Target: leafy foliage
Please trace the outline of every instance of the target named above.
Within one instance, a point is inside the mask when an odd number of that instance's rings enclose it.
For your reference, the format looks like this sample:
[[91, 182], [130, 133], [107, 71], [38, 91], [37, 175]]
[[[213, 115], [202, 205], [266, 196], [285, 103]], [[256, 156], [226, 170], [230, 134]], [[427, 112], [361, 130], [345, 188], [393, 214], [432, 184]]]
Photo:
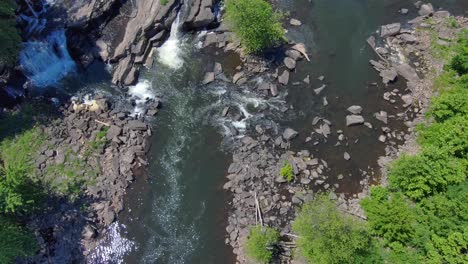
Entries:
[[294, 179], [294, 174], [292, 166], [286, 161], [284, 166], [280, 169], [280, 176], [281, 176], [287, 180], [288, 182], [292, 182]]
[[371, 254], [370, 250], [374, 248], [371, 243], [371, 237], [365, 225], [350, 217], [339, 212], [335, 204], [325, 195], [318, 195], [314, 201], [304, 204], [301, 211], [296, 218], [293, 224], [293, 229], [299, 236], [297, 241], [297, 245], [302, 255], [311, 263], [359, 263], [366, 259]]
[[20, 49], [21, 39], [19, 31], [16, 27], [15, 14], [16, 4], [14, 0], [2, 0], [0, 3], [0, 64], [11, 64], [15, 63], [18, 54]]
[[274, 246], [278, 243], [279, 237], [279, 233], [274, 229], [269, 227], [255, 226], [250, 228], [250, 232], [245, 247], [246, 254], [252, 259], [260, 263], [269, 263], [273, 255], [273, 250]]
[[34, 237], [31, 233], [25, 230], [18, 225], [9, 220], [4, 217], [0, 216], [0, 263], [14, 263], [17, 257], [25, 257], [33, 255], [38, 249], [38, 246]]
[[252, 53], [256, 53], [268, 48], [278, 45], [284, 38], [284, 30], [280, 22], [281, 15], [274, 11], [270, 4], [264, 0], [227, 0], [225, 4], [226, 12], [226, 17], [231, 25], [233, 30], [240, 39], [242, 44], [247, 52]]

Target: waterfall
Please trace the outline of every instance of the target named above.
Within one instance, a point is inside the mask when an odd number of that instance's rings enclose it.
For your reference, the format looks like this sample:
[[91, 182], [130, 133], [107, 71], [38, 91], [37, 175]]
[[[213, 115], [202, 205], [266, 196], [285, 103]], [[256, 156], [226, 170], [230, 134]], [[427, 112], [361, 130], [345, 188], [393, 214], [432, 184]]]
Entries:
[[179, 12], [175, 21], [172, 23], [171, 28], [170, 35], [168, 39], [158, 50], [158, 60], [163, 64], [173, 69], [177, 69], [181, 68], [184, 62], [181, 57], [180, 36], [180, 16], [181, 12]]
[[34, 86], [39, 87], [56, 86], [59, 80], [76, 69], [76, 65], [69, 54], [67, 49], [66, 38], [64, 30], [53, 31], [44, 41], [29, 41], [24, 43], [24, 47], [20, 54], [20, 62], [24, 72]]

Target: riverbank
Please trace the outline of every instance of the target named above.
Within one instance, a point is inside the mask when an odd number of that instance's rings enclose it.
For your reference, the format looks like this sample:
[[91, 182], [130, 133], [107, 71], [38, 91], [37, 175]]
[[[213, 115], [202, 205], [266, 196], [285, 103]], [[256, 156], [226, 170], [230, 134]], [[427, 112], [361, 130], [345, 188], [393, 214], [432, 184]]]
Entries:
[[[227, 175], [228, 181], [224, 187], [233, 194], [232, 205], [227, 231], [226, 242], [232, 246], [238, 262], [243, 263], [249, 262], [243, 249], [252, 226], [261, 225], [272, 227], [279, 231], [282, 237], [275, 255], [275, 261], [287, 262], [291, 261], [292, 251], [290, 241], [295, 241], [296, 235], [291, 232], [290, 225], [300, 205], [312, 200], [315, 193], [332, 191], [331, 198], [336, 201], [340, 210], [359, 219], [368, 219], [360, 205], [360, 201], [369, 195], [369, 188], [371, 184], [379, 183], [386, 184], [386, 172], [388, 164], [402, 153], [415, 153], [418, 148], [415, 142], [415, 126], [424, 121], [424, 114], [434, 93], [433, 81], [441, 72], [445, 61], [434, 57], [433, 53], [437, 48], [442, 49], [456, 39], [457, 33], [466, 27], [466, 18], [450, 16], [446, 11], [434, 11], [431, 5], [420, 6], [420, 16], [409, 21], [382, 26], [378, 35], [368, 39], [368, 43], [381, 61], [371, 60], [371, 64], [380, 74], [384, 85], [395, 82], [407, 82], [401, 90], [397, 86], [391, 91], [385, 91], [380, 94], [381, 100], [391, 105], [396, 110], [376, 112], [373, 117], [383, 124], [377, 140], [385, 145], [385, 156], [373, 159], [382, 169], [382, 173], [367, 173], [363, 167], [364, 176], [360, 183], [360, 191], [351, 195], [347, 193], [340, 193], [339, 183], [346, 177], [342, 174], [335, 175], [331, 183], [326, 175], [330, 173], [327, 162], [305, 150], [284, 152], [281, 147], [290, 145], [282, 141], [293, 141], [298, 132], [288, 128], [282, 132], [273, 131], [271, 135], [264, 135], [265, 131], [272, 131], [271, 127], [256, 127], [258, 135], [245, 138], [236, 153]], [[319, 117], [312, 120], [316, 135], [305, 139], [306, 143], [334, 134], [330, 121]], [[355, 105], [348, 108], [347, 126], [366, 126], [372, 130], [373, 124], [367, 123], [361, 115], [362, 107]], [[279, 174], [286, 161], [291, 164], [295, 177], [290, 184]], [[338, 145], [347, 143], [346, 132], [337, 131]], [[346, 152], [343, 155], [345, 161], [354, 158]], [[316, 95], [324, 89], [319, 87]]]

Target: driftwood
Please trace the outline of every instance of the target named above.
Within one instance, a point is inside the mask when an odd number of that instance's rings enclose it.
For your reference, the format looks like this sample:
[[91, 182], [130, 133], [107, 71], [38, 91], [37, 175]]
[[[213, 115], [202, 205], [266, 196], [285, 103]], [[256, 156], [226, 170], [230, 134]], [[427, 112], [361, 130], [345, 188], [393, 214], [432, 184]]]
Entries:
[[100, 121], [96, 119], [95, 118], [95, 122], [96, 122], [103, 125], [108, 126], [112, 126], [108, 123], [107, 123]]
[[256, 217], [258, 213], [258, 218], [259, 216], [261, 226], [263, 226], [263, 220], [260, 207], [257, 197], [257, 193], [255, 191], [254, 195], [256, 207]]

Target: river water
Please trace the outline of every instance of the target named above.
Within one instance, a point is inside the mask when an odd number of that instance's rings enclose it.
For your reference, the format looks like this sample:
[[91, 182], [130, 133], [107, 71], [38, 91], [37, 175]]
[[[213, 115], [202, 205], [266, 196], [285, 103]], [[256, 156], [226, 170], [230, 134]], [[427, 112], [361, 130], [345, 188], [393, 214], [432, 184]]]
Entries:
[[[306, 44], [310, 52], [311, 62], [300, 62], [287, 89], [289, 95], [269, 100], [239, 90], [227, 84], [216, 82], [207, 86], [201, 85], [204, 73], [211, 70], [215, 61], [222, 61], [227, 75], [232, 74], [234, 68], [240, 64], [239, 58], [232, 54], [215, 54], [214, 50], [198, 50], [199, 36], [184, 35], [174, 26], [169, 41], [155, 53], [156, 64], [142, 74], [139, 84], [129, 89], [136, 101], [143, 101], [145, 97], [160, 97], [164, 106], [153, 121], [153, 134], [147, 175], [136, 180], [128, 192], [125, 209], [90, 260], [100, 263], [235, 263], [230, 249], [224, 243], [224, 230], [226, 218], [228, 196], [222, 189], [230, 159], [231, 142], [234, 136], [229, 133], [229, 126], [237, 127], [241, 136], [263, 118], [271, 118], [285, 127], [289, 126], [299, 131], [300, 135], [293, 143], [294, 150], [307, 149], [327, 161], [334, 175], [342, 174], [347, 175], [337, 191], [351, 195], [360, 191], [361, 169], [371, 170], [376, 167], [376, 158], [384, 153], [384, 145], [377, 140], [381, 126], [372, 116], [374, 112], [385, 110], [391, 114], [400, 111], [382, 99], [383, 92], [395, 89], [405, 89], [399, 82], [389, 87], [384, 87], [375, 71], [369, 66], [368, 61], [374, 56], [365, 41], [380, 25], [416, 16], [416, 10], [411, 3], [416, 1], [398, 0], [280, 0], [275, 4], [283, 10], [289, 10], [290, 16], [302, 20], [303, 26], [288, 29], [287, 38]], [[352, 143], [348, 146], [334, 146], [337, 141], [335, 132], [327, 141], [316, 146], [303, 143], [313, 129], [312, 122], [314, 116], [324, 117], [332, 122], [332, 131], [342, 129]], [[69, 90], [83, 90], [106, 89], [109, 85], [109, 76], [103, 68], [98, 74], [92, 69], [76, 78], [82, 80], [69, 82]], [[374, 125], [374, 129], [345, 126], [346, 108], [351, 105], [360, 105], [364, 108], [363, 116]], [[435, 5], [458, 13], [468, 11], [468, 0], [444, 0]], [[225, 106], [236, 107], [248, 117], [245, 122], [237, 122], [219, 116]], [[283, 105], [283, 100], [294, 107], [293, 114], [284, 117], [278, 109]], [[328, 86], [319, 96], [313, 95], [312, 89], [319, 87], [324, 82]], [[310, 74], [311, 84], [292, 85], [303, 79]], [[406, 17], [396, 12], [402, 7], [411, 9]], [[349, 152], [352, 158], [349, 162], [343, 159], [343, 151]], [[401, 122], [390, 121], [389, 126], [402, 128]], [[323, 96], [330, 103], [323, 107]], [[316, 79], [322, 74], [325, 78], [323, 82]]]

